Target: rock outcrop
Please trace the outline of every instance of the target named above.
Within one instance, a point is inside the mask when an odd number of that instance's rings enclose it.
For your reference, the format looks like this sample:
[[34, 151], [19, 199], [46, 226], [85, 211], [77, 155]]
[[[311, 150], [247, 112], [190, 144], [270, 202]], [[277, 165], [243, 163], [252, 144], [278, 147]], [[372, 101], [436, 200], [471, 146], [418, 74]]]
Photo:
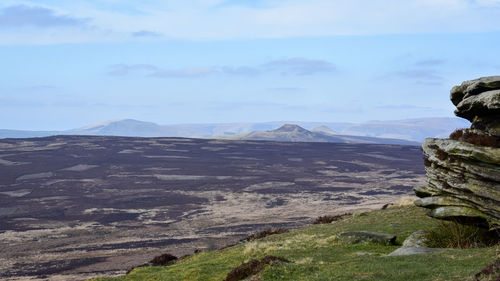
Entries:
[[426, 237], [426, 232], [421, 230], [413, 233], [405, 239], [401, 247], [392, 252], [387, 256], [402, 256], [411, 255], [424, 254], [437, 251], [445, 250], [447, 248], [431, 248], [427, 247], [428, 240]]
[[472, 122], [471, 128], [457, 130], [451, 134], [449, 139], [438, 139], [432, 138], [426, 139], [423, 145], [424, 159], [428, 181], [428, 186], [415, 188], [415, 192], [421, 199], [415, 201], [415, 205], [431, 209], [430, 216], [442, 219], [455, 219], [461, 222], [483, 225], [496, 229], [500, 229], [500, 76], [492, 76], [464, 82], [459, 86], [455, 86], [451, 91], [451, 100], [456, 107], [455, 114]]

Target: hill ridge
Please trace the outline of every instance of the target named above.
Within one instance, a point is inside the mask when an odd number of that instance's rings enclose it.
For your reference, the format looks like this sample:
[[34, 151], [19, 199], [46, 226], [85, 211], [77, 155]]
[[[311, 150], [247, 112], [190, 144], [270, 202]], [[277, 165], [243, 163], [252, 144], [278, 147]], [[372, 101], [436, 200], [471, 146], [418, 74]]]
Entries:
[[327, 135], [341, 135], [400, 139], [421, 142], [428, 137], [441, 137], [446, 136], [456, 129], [471, 126], [468, 121], [457, 118], [438, 117], [440, 118], [428, 118], [401, 120], [374, 121], [359, 123], [333, 122], [275, 121], [271, 122], [239, 123], [218, 123], [161, 125], [153, 122], [147, 122], [134, 119], [120, 119], [100, 122], [69, 130], [56, 130], [32, 131], [9, 129], [0, 129], [0, 138], [19, 138], [40, 137], [58, 135], [100, 135], [146, 137], [175, 137], [208, 138], [243, 135], [256, 131], [265, 131], [274, 130], [286, 124], [295, 124], [307, 130], [317, 133], [327, 133]]
[[258, 140], [273, 141], [296, 142], [320, 142], [343, 143], [387, 144], [410, 145], [419, 145], [419, 143], [405, 140], [385, 138], [381, 138], [358, 136], [343, 135], [337, 134], [336, 135], [320, 131], [310, 131], [296, 124], [285, 124], [278, 128], [279, 129], [264, 131], [255, 131], [248, 134], [233, 136], [227, 136], [222, 138], [241, 140]]

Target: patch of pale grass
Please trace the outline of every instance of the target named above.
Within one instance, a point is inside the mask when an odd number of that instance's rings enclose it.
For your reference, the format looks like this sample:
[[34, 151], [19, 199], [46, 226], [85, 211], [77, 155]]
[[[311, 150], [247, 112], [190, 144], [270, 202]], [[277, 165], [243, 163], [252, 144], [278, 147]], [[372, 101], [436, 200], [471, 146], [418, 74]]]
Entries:
[[264, 241], [258, 240], [246, 243], [243, 253], [246, 255], [253, 255], [259, 253], [268, 254], [275, 251], [280, 250], [289, 250], [296, 249], [294, 250], [303, 249], [310, 246], [317, 240], [315, 235], [299, 234], [284, 240], [276, 241]]
[[284, 240], [274, 241], [267, 241], [257, 240], [250, 242], [246, 243], [243, 252], [245, 255], [252, 256], [256, 254], [270, 254], [276, 251], [283, 250], [302, 250], [310, 248], [317, 248], [321, 247], [337, 245], [339, 244], [339, 240], [337, 236], [330, 236], [326, 237], [314, 235], [304, 234], [299, 234]]
[[268, 242], [255, 241], [251, 242], [247, 242], [243, 251], [244, 255], [251, 256], [257, 253], [264, 252], [262, 253], [267, 253], [271, 251], [277, 250], [279, 246], [278, 243]]
[[305, 257], [296, 261], [294, 262], [297, 264], [311, 264], [313, 260], [311, 257]]
[[339, 240], [337, 236], [333, 235], [325, 238], [318, 239], [315, 241], [318, 246], [330, 246], [339, 245]]
[[286, 241], [290, 241], [291, 243], [298, 244], [304, 244], [304, 242], [311, 242], [317, 240], [317, 235], [305, 234], [299, 234], [295, 235]]

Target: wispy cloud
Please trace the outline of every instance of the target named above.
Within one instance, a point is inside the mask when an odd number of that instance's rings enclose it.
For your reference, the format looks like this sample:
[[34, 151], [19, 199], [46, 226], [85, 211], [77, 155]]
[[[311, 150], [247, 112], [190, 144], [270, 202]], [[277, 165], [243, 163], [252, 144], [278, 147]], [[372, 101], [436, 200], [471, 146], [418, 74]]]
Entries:
[[291, 58], [293, 59], [275, 60], [256, 66], [203, 66], [174, 69], [168, 69], [150, 64], [118, 64], [110, 66], [110, 70], [108, 74], [114, 76], [123, 76], [136, 73], [142, 74], [149, 77], [168, 78], [193, 78], [205, 76], [213, 74], [221, 74], [243, 76], [254, 76], [266, 73], [278, 73], [284, 75], [312, 75], [324, 73], [329, 73], [335, 71], [335, 66], [331, 63], [327, 61], [302, 58]]
[[397, 75], [403, 78], [416, 79], [422, 79], [436, 81], [440, 81], [444, 78], [443, 77], [437, 74], [434, 70], [428, 69], [411, 69], [407, 70], [397, 71], [396, 74]]
[[325, 73], [332, 72], [336, 70], [335, 66], [331, 63], [327, 61], [321, 60], [317, 60], [302, 58], [288, 58], [290, 59], [274, 60], [262, 65], [263, 68], [268, 70], [277, 71], [285, 75], [310, 75], [320, 73]]
[[442, 65], [446, 63], [446, 60], [444, 59], [427, 59], [425, 60], [421, 60], [416, 62], [415, 65], [421, 67], [430, 67], [435, 66]]
[[475, 1], [479, 4], [478, 5], [486, 7], [500, 7], [500, 0], [477, 0]]
[[430, 110], [434, 109], [430, 107], [411, 105], [407, 104], [398, 104], [396, 105], [386, 105], [378, 106], [374, 107], [377, 109], [388, 110]]
[[[402, 69], [394, 71], [387, 76], [411, 80], [413, 80], [415, 84], [422, 85], [431, 86], [435, 86], [442, 85], [445, 79], [440, 73], [442, 66], [449, 62], [445, 59], [441, 58], [426, 58], [415, 61], [412, 59], [413, 62], [408, 61], [404, 64], [406, 64], [406, 68], [403, 67]], [[410, 56], [406, 58], [412, 58]]]
[[211, 67], [193, 67], [191, 68], [187, 68], [170, 70], [160, 69], [150, 74], [149, 76], [153, 77], [164, 78], [194, 78], [206, 76], [212, 74], [216, 72], [216, 69], [215, 69]]
[[124, 76], [132, 73], [139, 72], [153, 73], [159, 70], [156, 66], [148, 64], [135, 64], [131, 65], [125, 64], [117, 64], [115, 65], [110, 66], [111, 70], [107, 73], [110, 75], [115, 76]]
[[132, 65], [122, 64], [111, 65], [111, 69], [107, 74], [114, 76], [124, 76], [135, 73], [141, 73], [148, 77], [169, 78], [192, 78], [204, 76], [214, 73], [216, 69], [209, 67], [199, 67], [176, 69], [165, 69], [149, 64], [134, 64]]
[[277, 5], [277, 1], [259, 0], [230, 0], [218, 1], [216, 0], [216, 2], [221, 2], [215, 5], [216, 8], [231, 7], [248, 7], [258, 9], [262, 9], [267, 8], [274, 7]]
[[17, 27], [28, 26], [43, 27], [66, 26], [76, 26], [85, 24], [89, 19], [85, 19], [77, 18], [66, 15], [59, 15], [53, 10], [47, 8], [36, 6], [16, 5], [4, 8], [0, 10], [0, 27]]
[[35, 92], [42, 91], [50, 91], [57, 90], [58, 88], [58, 87], [51, 85], [30, 85], [32, 86], [27, 86], [19, 88], [20, 90], [25, 91]]
[[445, 79], [440, 75], [438, 74], [436, 70], [432, 69], [410, 69], [406, 70], [398, 71], [392, 74], [400, 78], [406, 79], [413, 80], [415, 84], [421, 85], [432, 86], [437, 86], [442, 85]]
[[205, 109], [217, 110], [238, 111], [244, 109], [257, 109], [261, 110], [278, 109], [282, 109], [287, 107], [289, 105], [282, 103], [269, 102], [261, 101], [249, 101], [245, 102], [222, 102], [205, 106]]
[[151, 31], [145, 30], [140, 30], [142, 31], [133, 32], [132, 35], [134, 37], [161, 37], [162, 35], [163, 34]]
[[[84, 18], [91, 18], [93, 26], [97, 29], [110, 32], [103, 33], [81, 30], [72, 37], [65, 36], [67, 42], [96, 41], [117, 41], [130, 40], [129, 34], [138, 40], [145, 36], [152, 36], [151, 32], [160, 34], [167, 38], [175, 38], [201, 40], [277, 38], [309, 36], [362, 35], [397, 34], [406, 33], [434, 33], [485, 32], [500, 31], [500, 24], [498, 16], [500, 9], [500, 0], [392, 0], [376, 1], [354, 0], [314, 0], [304, 1], [290, 0], [270, 1], [258, 0], [254, 1], [244, 0], [207, 0], [179, 1], [175, 0], [155, 1], [124, 1], [94, 0], [50, 1], [52, 6], [36, 7], [38, 0], [23, 0], [23, 3], [31, 3], [35, 6], [21, 5], [2, 8], [1, 26], [64, 26], [81, 24], [85, 22]], [[33, 33], [31, 37], [33, 44], [47, 38]], [[19, 36], [9, 35], [14, 40], [20, 40]], [[61, 42], [60, 36], [51, 40]], [[68, 15], [78, 13], [78, 18]], [[27, 40], [23, 37], [22, 43]]]
[[305, 91], [307, 89], [300, 87], [274, 87], [267, 90], [280, 93], [297, 93]]
[[235, 67], [229, 66], [222, 66], [224, 67], [219, 67], [219, 70], [224, 73], [234, 75], [249, 76], [253, 76], [257, 75], [261, 73], [260, 69], [256, 67], [244, 66]]

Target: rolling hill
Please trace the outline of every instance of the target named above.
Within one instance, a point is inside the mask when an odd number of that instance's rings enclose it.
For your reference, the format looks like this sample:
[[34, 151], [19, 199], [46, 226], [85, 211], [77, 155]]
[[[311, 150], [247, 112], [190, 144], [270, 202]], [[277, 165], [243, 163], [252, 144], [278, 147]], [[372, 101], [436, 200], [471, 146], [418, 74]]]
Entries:
[[155, 123], [129, 119], [117, 120], [98, 123], [74, 129], [59, 131], [42, 131], [0, 130], [0, 138], [19, 138], [40, 137], [56, 135], [94, 135], [117, 136], [150, 137], [178, 137], [201, 138], [210, 138], [222, 136], [235, 136], [247, 134], [257, 131], [267, 131], [274, 130], [285, 124], [295, 124], [314, 133], [320, 133], [328, 135], [342, 135], [364, 137], [399, 139], [421, 142], [427, 137], [440, 137], [450, 134], [453, 130], [471, 126], [468, 121], [457, 118], [423, 118], [415, 119], [384, 121], [373, 121], [362, 123], [328, 122], [316, 122], [282, 121], [255, 123], [220, 123], [160, 125]]
[[256, 131], [248, 134], [224, 137], [226, 139], [249, 140], [263, 140], [270, 141], [293, 142], [321, 142], [344, 143], [359, 143], [382, 144], [416, 145], [420, 143], [411, 141], [395, 139], [356, 136], [342, 135], [335, 135], [323, 129], [323, 130], [310, 131], [294, 124], [286, 124], [277, 129], [266, 131]]

